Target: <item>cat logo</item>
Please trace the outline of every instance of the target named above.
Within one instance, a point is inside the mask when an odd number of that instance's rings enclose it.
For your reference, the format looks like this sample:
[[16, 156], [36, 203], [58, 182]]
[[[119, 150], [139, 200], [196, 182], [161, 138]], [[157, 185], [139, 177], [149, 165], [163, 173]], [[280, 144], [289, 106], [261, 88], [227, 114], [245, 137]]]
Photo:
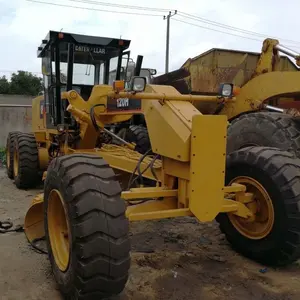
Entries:
[[91, 52], [95, 54], [106, 54], [106, 49], [104, 48], [95, 47], [91, 47], [80, 45], [76, 45], [75, 47], [75, 51], [80, 52]]

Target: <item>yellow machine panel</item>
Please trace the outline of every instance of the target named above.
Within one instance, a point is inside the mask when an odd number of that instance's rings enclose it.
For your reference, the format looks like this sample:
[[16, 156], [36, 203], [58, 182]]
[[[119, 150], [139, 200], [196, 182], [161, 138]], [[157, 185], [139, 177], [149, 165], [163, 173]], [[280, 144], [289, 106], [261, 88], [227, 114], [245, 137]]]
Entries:
[[33, 132], [44, 131], [46, 127], [45, 124], [45, 113], [46, 109], [44, 101], [44, 96], [42, 95], [37, 97], [32, 100], [32, 130]]
[[189, 189], [190, 209], [193, 214], [201, 221], [205, 222], [214, 219], [220, 211], [223, 203], [224, 197], [225, 167], [226, 151], [226, 130], [227, 120], [226, 116], [194, 116], [192, 121], [191, 144], [190, 181]]
[[[160, 153], [165, 156], [180, 161], [190, 161], [190, 135], [192, 123], [192, 117], [195, 115], [201, 115], [201, 113], [190, 103], [186, 101], [179, 101], [169, 102], [147, 100], [143, 102], [143, 110], [147, 124], [153, 123], [157, 126], [148, 127], [148, 131], [151, 142], [152, 149], [157, 153]], [[169, 86], [152, 85], [147, 87], [146, 92], [161, 93], [167, 93], [171, 96], [177, 96], [181, 94], [173, 87]]]

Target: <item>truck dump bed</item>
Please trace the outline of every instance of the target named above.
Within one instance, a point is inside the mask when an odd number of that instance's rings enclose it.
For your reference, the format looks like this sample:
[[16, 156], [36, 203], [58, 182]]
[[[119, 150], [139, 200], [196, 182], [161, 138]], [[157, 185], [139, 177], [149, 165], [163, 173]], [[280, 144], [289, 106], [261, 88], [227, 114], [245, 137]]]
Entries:
[[[199, 94], [210, 93], [214, 94], [218, 93], [219, 85], [224, 82], [231, 82], [240, 87], [250, 80], [254, 72], [260, 56], [260, 53], [242, 51], [214, 48], [186, 61], [179, 70], [156, 77], [153, 82], [155, 84], [169, 84], [173, 86], [182, 93], [187, 94], [185, 93]], [[280, 71], [298, 71], [297, 67], [288, 56], [280, 56]], [[181, 70], [185, 68], [185, 72]]]

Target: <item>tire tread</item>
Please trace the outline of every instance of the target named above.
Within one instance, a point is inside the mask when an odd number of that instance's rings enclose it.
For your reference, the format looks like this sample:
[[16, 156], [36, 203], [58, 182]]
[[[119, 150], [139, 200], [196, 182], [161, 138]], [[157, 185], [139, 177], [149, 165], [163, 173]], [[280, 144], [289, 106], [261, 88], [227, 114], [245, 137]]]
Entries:
[[[287, 114], [272, 112], [253, 112], [245, 114], [238, 117], [233, 120], [228, 128], [228, 150], [229, 154], [231, 151], [238, 150], [235, 145], [237, 137], [242, 134], [242, 129], [247, 125], [249, 131], [249, 124], [253, 125], [253, 130], [258, 133], [265, 130], [265, 125], [267, 121], [270, 126], [269, 129], [273, 128], [272, 129], [271, 135], [275, 133], [276, 135], [282, 137], [276, 141], [281, 145], [276, 147], [292, 153], [299, 157], [300, 157], [300, 123], [292, 116]], [[259, 146], [270, 146], [275, 147], [275, 145], [260, 144]], [[275, 142], [276, 137], [273, 137]], [[281, 139], [284, 138], [284, 141]]]
[[17, 187], [21, 189], [32, 188], [39, 184], [41, 181], [41, 176], [39, 170], [39, 158], [38, 149], [34, 134], [22, 133], [17, 135], [15, 142], [15, 146], [19, 153], [19, 173], [15, 181]]
[[151, 143], [149, 137], [147, 128], [141, 125], [131, 125], [128, 129], [127, 136], [126, 134], [126, 139], [127, 141], [136, 143], [136, 148], [135, 150], [142, 154], [146, 153], [150, 148], [151, 150]]
[[[284, 206], [285, 211], [281, 213], [286, 215], [286, 220], [287, 226], [283, 241], [275, 248], [265, 252], [257, 253], [251, 252], [251, 249], [247, 249], [247, 246], [238, 246], [237, 250], [242, 253], [261, 262], [276, 265], [285, 265], [294, 261], [300, 257], [300, 183], [299, 177], [300, 171], [300, 159], [293, 154], [283, 150], [271, 147], [248, 147], [236, 151], [229, 154], [227, 158], [227, 168], [238, 167], [244, 165], [251, 168], [257, 168], [269, 176], [279, 190], [280, 196]], [[234, 247], [236, 243], [234, 235], [228, 229], [227, 223], [224, 219], [225, 214], [220, 214], [217, 218], [221, 230]], [[295, 223], [295, 218], [299, 221]]]
[[[121, 192], [120, 184], [116, 179], [114, 173], [107, 163], [101, 158], [94, 155], [84, 154], [75, 154], [56, 158], [51, 163], [48, 170], [48, 174], [45, 183], [45, 189], [49, 186], [56, 175], [62, 178], [62, 190], [65, 190], [65, 198], [68, 205], [72, 221], [74, 248], [77, 262], [74, 270], [75, 274], [74, 287], [73, 293], [79, 300], [98, 299], [115, 295], [122, 291], [127, 281], [131, 258], [130, 257], [129, 224], [128, 220], [125, 216], [126, 207], [124, 201], [120, 198]], [[96, 294], [99, 298], [93, 298]]]
[[[8, 149], [10, 156], [10, 162], [9, 160], [10, 165], [8, 169], [7, 164], [6, 165], [7, 172], [8, 178], [12, 179], [14, 178], [13, 173], [13, 160], [14, 150], [15, 144], [14, 146], [16, 136], [22, 132], [16, 131], [12, 131], [14, 132], [9, 132], [7, 139], [6, 146], [6, 150], [8, 147]], [[6, 159], [7, 161], [7, 156]]]

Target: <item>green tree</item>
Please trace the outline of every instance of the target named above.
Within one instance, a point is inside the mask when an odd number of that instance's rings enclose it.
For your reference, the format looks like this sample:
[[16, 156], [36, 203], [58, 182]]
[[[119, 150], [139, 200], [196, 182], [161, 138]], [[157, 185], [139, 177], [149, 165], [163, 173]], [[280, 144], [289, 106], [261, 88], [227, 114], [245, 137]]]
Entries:
[[43, 89], [42, 78], [36, 76], [29, 72], [23, 71], [18, 71], [17, 74], [15, 73], [12, 74], [11, 79], [9, 83], [9, 93], [11, 94], [15, 94], [30, 95], [35, 96], [39, 94]]
[[0, 94], [8, 94], [9, 92], [10, 87], [10, 83], [9, 82], [5, 76], [1, 76], [3, 77], [0, 77]]

